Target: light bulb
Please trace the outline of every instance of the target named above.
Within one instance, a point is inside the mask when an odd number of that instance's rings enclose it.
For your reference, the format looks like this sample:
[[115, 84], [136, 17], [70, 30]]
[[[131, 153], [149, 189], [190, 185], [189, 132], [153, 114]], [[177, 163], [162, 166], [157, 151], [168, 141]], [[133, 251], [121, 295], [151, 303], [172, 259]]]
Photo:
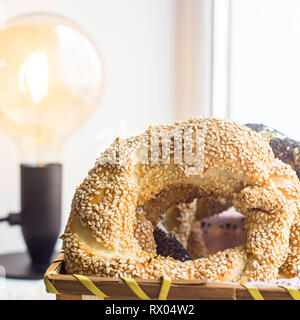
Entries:
[[58, 154], [67, 138], [88, 119], [99, 104], [103, 85], [103, 70], [102, 61], [98, 50], [86, 33], [77, 26], [64, 18], [52, 14], [40, 13], [21, 16], [8, 22], [5, 28], [0, 30], [0, 130], [10, 136], [17, 144], [25, 162], [43, 162]]

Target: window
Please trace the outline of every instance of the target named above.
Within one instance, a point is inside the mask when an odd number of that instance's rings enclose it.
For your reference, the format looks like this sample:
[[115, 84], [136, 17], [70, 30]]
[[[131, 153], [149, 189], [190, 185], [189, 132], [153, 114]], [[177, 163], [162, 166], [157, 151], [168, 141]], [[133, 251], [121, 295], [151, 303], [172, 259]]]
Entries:
[[279, 130], [296, 139], [300, 139], [299, 119], [300, 115], [300, 1], [296, 0], [231, 0], [230, 28], [229, 99], [229, 113], [231, 118], [243, 123], [263, 123]]

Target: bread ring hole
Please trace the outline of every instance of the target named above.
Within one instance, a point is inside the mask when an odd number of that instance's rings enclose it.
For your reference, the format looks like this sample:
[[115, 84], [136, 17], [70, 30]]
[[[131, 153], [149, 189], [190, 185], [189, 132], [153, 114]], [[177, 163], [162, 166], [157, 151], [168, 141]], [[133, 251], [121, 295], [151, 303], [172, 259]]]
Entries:
[[[200, 222], [200, 228], [203, 235], [203, 240], [205, 244], [207, 250], [207, 254], [213, 254], [219, 251], [223, 251], [223, 250], [236, 247], [242, 245], [246, 243], [246, 233], [244, 227], [245, 217], [238, 213], [233, 211], [235, 209], [231, 208], [227, 211], [211, 217], [205, 218]], [[228, 211], [233, 212], [232, 214], [228, 215]]]
[[[155, 198], [150, 200], [140, 207], [145, 217], [154, 227], [154, 239], [156, 247], [156, 253], [164, 257], [169, 256], [182, 261], [204, 257], [229, 248], [233, 248], [246, 243], [246, 237], [243, 228], [245, 217], [237, 213], [234, 218], [221, 214], [228, 208], [226, 199], [222, 200], [218, 199], [218, 206], [224, 208], [220, 214], [213, 214], [215, 207], [214, 201], [205, 202], [209, 205], [205, 209], [202, 214], [204, 218], [199, 221], [200, 217], [196, 215], [197, 201], [199, 198], [199, 191], [189, 185], [187, 188], [179, 187], [169, 187], [161, 191]], [[159, 225], [163, 226], [163, 231], [155, 228]], [[194, 210], [194, 214], [190, 213]], [[231, 211], [235, 209], [230, 208]]]

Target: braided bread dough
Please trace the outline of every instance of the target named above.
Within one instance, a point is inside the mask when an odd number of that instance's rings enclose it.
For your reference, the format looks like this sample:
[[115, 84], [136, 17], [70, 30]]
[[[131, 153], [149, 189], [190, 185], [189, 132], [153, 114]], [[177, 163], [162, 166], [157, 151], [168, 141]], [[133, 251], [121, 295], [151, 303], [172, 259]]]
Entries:
[[[83, 182], [77, 189], [73, 199], [71, 213], [62, 238], [67, 272], [90, 275], [120, 277], [125, 276], [148, 279], [153, 279], [166, 275], [174, 279], [247, 280], [265, 280], [277, 277], [279, 268], [286, 259], [289, 251], [289, 235], [299, 210], [299, 181], [290, 167], [275, 159], [266, 139], [244, 126], [225, 120], [207, 118], [175, 123], [173, 126], [159, 126], [149, 129], [144, 134], [122, 141], [118, 138], [113, 145], [104, 152]], [[158, 193], [162, 193], [160, 205], [164, 208], [155, 212], [163, 212], [173, 204], [195, 197], [222, 197], [232, 202], [235, 208], [246, 216], [247, 242], [245, 246], [226, 250], [205, 258], [182, 262], [166, 257], [156, 256], [153, 247], [153, 237], [150, 222], [158, 218], [155, 214], [136, 213], [138, 207], [145, 207]], [[180, 191], [180, 197], [170, 200], [168, 193], [160, 192], [170, 187]], [[141, 235], [148, 244], [149, 250], [143, 250], [141, 243]], [[134, 232], [138, 224], [141, 234]], [[167, 145], [169, 153], [163, 152]], [[178, 153], [179, 145], [184, 145]]]
[[[274, 153], [275, 157], [288, 164], [294, 169], [299, 180], [300, 178], [300, 163], [299, 159], [300, 151], [300, 142], [289, 138], [280, 132], [274, 129], [261, 124], [245, 124], [249, 127], [260, 134], [269, 139], [269, 143]], [[296, 218], [294, 223], [291, 228], [290, 232], [289, 249], [289, 253], [287, 259], [283, 264], [280, 269], [280, 273], [282, 277], [293, 277], [297, 276], [300, 277], [300, 218], [299, 214]]]
[[[276, 158], [291, 166], [292, 169], [295, 170], [298, 180], [300, 177], [300, 162], [298, 161], [300, 148], [300, 144], [299, 142], [289, 138], [276, 130], [261, 124], [247, 124], [246, 126], [259, 133], [264, 137], [267, 138]], [[300, 276], [300, 226], [299, 215], [297, 215], [293, 225], [292, 226], [290, 231], [289, 248], [289, 252], [287, 258], [282, 265], [279, 270], [281, 277], [288, 278]], [[232, 206], [232, 203], [229, 199], [212, 197], [209, 197], [198, 199], [196, 213], [189, 213], [196, 218], [191, 223], [192, 226], [199, 224], [199, 221], [208, 216], [220, 213], [226, 210]], [[203, 240], [201, 237], [201, 231], [198, 227], [194, 229], [198, 237], [190, 237], [188, 247], [192, 248], [193, 252], [192, 256], [201, 256], [203, 251]], [[200, 249], [196, 248], [200, 245]]]

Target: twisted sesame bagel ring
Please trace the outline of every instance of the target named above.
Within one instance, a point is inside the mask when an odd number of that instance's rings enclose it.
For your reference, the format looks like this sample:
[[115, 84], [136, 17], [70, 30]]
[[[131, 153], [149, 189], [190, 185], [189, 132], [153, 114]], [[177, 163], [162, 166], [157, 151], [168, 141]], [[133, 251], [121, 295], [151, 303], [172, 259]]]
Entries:
[[[268, 139], [275, 157], [288, 164], [294, 169], [299, 180], [300, 176], [300, 163], [299, 159], [300, 149], [300, 142], [289, 138], [280, 132], [262, 124], [246, 124], [246, 126], [259, 133], [264, 137]], [[298, 214], [290, 230], [289, 251], [287, 258], [279, 269], [281, 277], [291, 277], [300, 276], [300, 217]], [[230, 199], [211, 197], [197, 199], [197, 207], [195, 213], [190, 213], [191, 216], [196, 218], [191, 222], [191, 226], [195, 226], [205, 217], [223, 212], [232, 206], [232, 202]], [[201, 230], [198, 228], [194, 228], [196, 235], [190, 237], [188, 241], [188, 252], [194, 257], [203, 255], [203, 240], [201, 236]], [[190, 252], [189, 248], [192, 248], [194, 252]], [[291, 193], [286, 196], [293, 196]], [[276, 171], [280, 171], [278, 167]]]
[[[62, 238], [67, 272], [90, 275], [120, 277], [125, 276], [148, 279], [159, 278], [164, 275], [177, 279], [199, 279], [222, 280], [251, 279], [269, 279], [277, 277], [279, 268], [285, 260], [288, 254], [290, 229], [298, 212], [298, 202], [299, 182], [291, 168], [275, 159], [267, 140], [247, 127], [229, 121], [210, 118], [175, 123], [174, 125], [149, 128], [144, 134], [122, 141], [118, 139], [102, 155], [83, 182], [77, 189], [73, 199], [70, 216]], [[170, 207], [175, 202], [190, 201], [191, 192], [200, 197], [214, 196], [229, 199], [237, 209], [246, 216], [247, 242], [245, 246], [225, 250], [209, 257], [182, 262], [169, 257], [163, 257], [142, 248], [140, 236], [144, 235], [151, 244], [153, 236], [150, 226], [150, 218], [142, 211], [137, 215], [137, 208], [144, 206], [159, 193], [169, 187], [184, 191], [178, 199], [172, 199], [172, 204], [167, 197], [168, 192], [160, 199]], [[135, 231], [137, 223], [143, 229], [137, 235]]]
[[[269, 143], [274, 153], [275, 157], [288, 164], [294, 169], [299, 179], [300, 179], [300, 142], [292, 139], [288, 137], [282, 133], [274, 129], [269, 127], [262, 124], [245, 124], [254, 131], [258, 132], [265, 137], [269, 139]], [[289, 251], [288, 257], [281, 267], [280, 272], [283, 277], [293, 277], [297, 276], [300, 277], [300, 216], [298, 216], [295, 221], [290, 230]]]

